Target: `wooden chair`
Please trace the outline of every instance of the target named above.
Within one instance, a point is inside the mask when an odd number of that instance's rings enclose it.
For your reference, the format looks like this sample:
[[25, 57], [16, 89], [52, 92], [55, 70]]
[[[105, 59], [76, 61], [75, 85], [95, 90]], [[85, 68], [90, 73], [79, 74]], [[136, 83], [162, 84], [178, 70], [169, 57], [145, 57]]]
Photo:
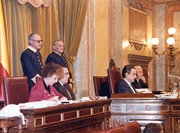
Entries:
[[107, 79], [107, 77], [105, 76], [93, 76], [93, 81], [94, 85], [95, 93], [96, 96], [100, 96], [99, 89], [100, 91], [101, 86]]
[[16, 104], [28, 102], [29, 96], [29, 92], [28, 81], [27, 77], [3, 77], [3, 85], [4, 95], [4, 99], [5, 105], [12, 104]]
[[102, 130], [91, 132], [92, 133], [127, 133], [126, 129], [124, 125], [121, 125], [117, 127], [114, 127]]
[[119, 82], [120, 82], [121, 78], [121, 76], [120, 69], [117, 68], [115, 62], [114, 64], [114, 60], [112, 58], [109, 64], [109, 67], [107, 71], [108, 75], [108, 78], [109, 86], [111, 94], [117, 93], [116, 92], [116, 87]]
[[[29, 92], [28, 81], [27, 77], [3, 77], [2, 79], [3, 83], [4, 99], [4, 101], [5, 105], [12, 104], [16, 104], [28, 102], [29, 96]], [[19, 117], [10, 117], [2, 118], [0, 116], [0, 128], [2, 128], [3, 132], [8, 132], [8, 129], [11, 127], [18, 126], [18, 129], [21, 129], [23, 123], [21, 118]]]
[[131, 121], [133, 122], [129, 122], [125, 124], [124, 125], [127, 131], [127, 133], [141, 133], [141, 129], [139, 123], [135, 121]]
[[120, 125], [120, 126], [108, 129], [107, 129], [106, 133], [127, 133], [125, 127], [122, 125]]

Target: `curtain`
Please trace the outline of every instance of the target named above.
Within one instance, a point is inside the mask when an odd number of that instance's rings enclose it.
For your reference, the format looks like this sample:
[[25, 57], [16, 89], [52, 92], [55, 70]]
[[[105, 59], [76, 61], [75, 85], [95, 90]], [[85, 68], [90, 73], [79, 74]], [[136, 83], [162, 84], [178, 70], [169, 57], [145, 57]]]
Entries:
[[5, 32], [6, 34], [4, 20], [2, 5], [2, 1], [0, 1], [0, 101], [3, 101], [4, 97], [3, 96], [3, 90], [2, 77], [8, 77], [9, 75], [10, 70], [9, 69], [8, 54], [7, 47], [6, 36]]
[[60, 21], [60, 33], [61, 38], [65, 44], [65, 54], [67, 55], [69, 63], [70, 70], [73, 74], [73, 64], [76, 58], [76, 57], [80, 43], [81, 37], [82, 32], [85, 18], [86, 14], [86, 11], [89, 0], [59, 0], [58, 6], [61, 10], [59, 15]]
[[[10, 64], [11, 72], [12, 76], [19, 76], [23, 75], [20, 59], [21, 53], [27, 48], [28, 44], [27, 38], [30, 33], [36, 33], [40, 35], [43, 41], [43, 45], [40, 51], [42, 55], [44, 62], [47, 57], [52, 51], [52, 45], [53, 41], [57, 39], [61, 39], [64, 41], [66, 50], [65, 51], [68, 58], [73, 63], [77, 54], [80, 42], [83, 27], [84, 23], [86, 8], [87, 8], [88, 0], [52, 0], [52, 4], [47, 8], [43, 8], [42, 6], [38, 8], [34, 8], [30, 3], [21, 4], [16, 0], [3, 0], [3, 6], [5, 21], [5, 27], [7, 31], [6, 33], [7, 37], [8, 53], [8, 57]], [[70, 70], [73, 70], [72, 64], [70, 62]]]
[[27, 2], [31, 3], [34, 7], [38, 7], [42, 5], [45, 7], [47, 7], [51, 4], [52, 0], [17, 0], [20, 2], [18, 3], [25, 4]]

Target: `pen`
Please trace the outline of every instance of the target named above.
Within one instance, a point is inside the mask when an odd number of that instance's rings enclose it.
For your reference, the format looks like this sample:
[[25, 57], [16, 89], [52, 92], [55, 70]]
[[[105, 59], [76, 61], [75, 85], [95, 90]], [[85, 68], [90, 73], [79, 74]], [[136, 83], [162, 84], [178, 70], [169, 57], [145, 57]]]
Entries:
[[52, 90], [52, 94], [55, 96], [56, 96], [54, 92]]

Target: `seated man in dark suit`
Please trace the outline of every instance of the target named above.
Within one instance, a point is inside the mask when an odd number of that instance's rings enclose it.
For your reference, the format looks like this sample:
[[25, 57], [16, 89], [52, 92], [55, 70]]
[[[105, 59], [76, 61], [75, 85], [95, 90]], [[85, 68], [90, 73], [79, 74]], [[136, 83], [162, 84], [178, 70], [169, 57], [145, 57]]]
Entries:
[[116, 90], [117, 93], [136, 93], [133, 86], [132, 85], [132, 81], [133, 83], [136, 77], [136, 72], [135, 67], [130, 65], [126, 65], [122, 70], [122, 75], [123, 79], [118, 83]]
[[56, 83], [55, 82], [54, 86], [58, 92], [62, 94], [64, 96], [69, 100], [75, 100], [75, 96], [73, 92], [72, 91], [72, 90], [69, 85], [68, 82], [69, 76], [70, 78], [69, 72], [67, 67], [63, 67], [64, 77], [58, 80], [60, 81]]
[[137, 76], [136, 74], [137, 77], [133, 83], [132, 83], [135, 89], [136, 88], [148, 88], [148, 85], [144, 76], [143, 75], [143, 68], [142, 70], [141, 66], [135, 66], [136, 70], [136, 72]]

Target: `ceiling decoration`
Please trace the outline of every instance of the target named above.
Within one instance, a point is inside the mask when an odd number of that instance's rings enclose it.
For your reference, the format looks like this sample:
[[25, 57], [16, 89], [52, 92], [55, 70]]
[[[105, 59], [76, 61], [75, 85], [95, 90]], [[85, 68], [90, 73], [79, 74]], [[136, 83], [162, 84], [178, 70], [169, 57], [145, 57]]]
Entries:
[[160, 4], [174, 2], [180, 2], [180, 0], [145, 0], [151, 3]]

